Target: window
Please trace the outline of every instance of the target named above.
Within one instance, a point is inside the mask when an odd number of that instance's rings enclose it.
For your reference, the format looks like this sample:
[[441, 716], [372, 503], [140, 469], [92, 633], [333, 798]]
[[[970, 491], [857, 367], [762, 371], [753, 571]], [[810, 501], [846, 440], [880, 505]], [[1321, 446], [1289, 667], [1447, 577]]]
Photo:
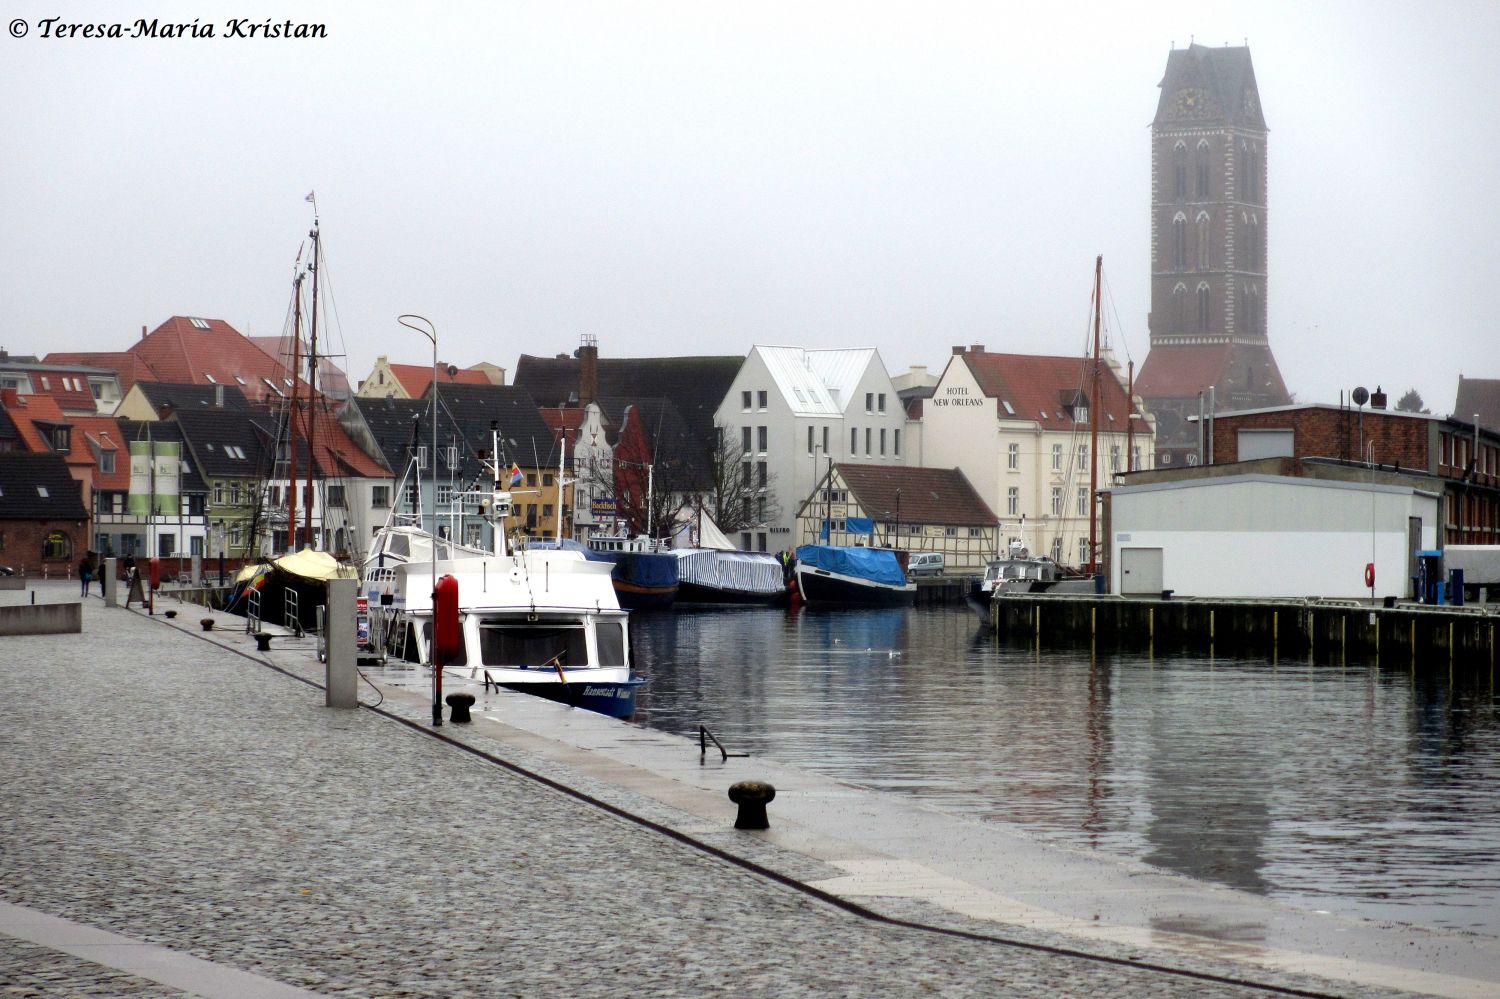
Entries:
[[815, 453], [815, 429], [810, 424], [807, 429], [807, 454], [811, 455]]
[[416, 450], [417, 466], [419, 470], [426, 470], [428, 466], [428, 450], [426, 445], [419, 445]]
[[764, 532], [759, 532], [757, 536], [758, 551], [765, 552], [768, 550], [767, 545], [767, 534]]
[[750, 412], [752, 408], [752, 394], [750, 390], [742, 391], [742, 411], [746, 412]]
[[1118, 474], [1120, 470], [1120, 458], [1121, 450], [1118, 445], [1112, 445], [1110, 455], [1110, 470], [1112, 474]]
[[418, 487], [414, 484], [408, 484], [405, 490], [404, 504], [412, 510], [416, 510], [419, 502]]
[[1009, 443], [1007, 450], [1007, 468], [1012, 471], [1019, 471], [1019, 455], [1020, 449], [1018, 443]]
[[1061, 562], [1063, 549], [1063, 539], [1059, 536], [1053, 539], [1051, 549], [1051, 557], [1054, 562]]
[[1197, 146], [1196, 164], [1197, 198], [1202, 199], [1209, 197], [1209, 164], [1210, 148], [1207, 141], [1203, 139]]
[[868, 415], [874, 412], [874, 393], [866, 393], [865, 398], [865, 410]]
[[544, 473], [542, 480], [543, 487], [552, 487], [554, 484], [554, 476], [550, 473]]
[[1087, 403], [1082, 402], [1072, 406], [1074, 423], [1085, 423], [1089, 422], [1089, 412]]
[[230, 502], [233, 506], [241, 504], [241, 484], [237, 481], [230, 484]]
[[743, 461], [741, 465], [741, 487], [746, 493], [750, 490], [752, 483], [752, 466], [750, 461]]
[[764, 461], [756, 462], [756, 483], [757, 487], [763, 490], [768, 486], [768, 464]]
[[1063, 466], [1063, 445], [1055, 443], [1052, 446], [1052, 452], [1051, 467], [1053, 471], [1061, 471]]
[[1197, 293], [1198, 307], [1197, 326], [1198, 332], [1207, 332], [1209, 328], [1209, 315], [1210, 305], [1208, 284], [1200, 284]]
[[880, 393], [877, 397], [877, 407], [879, 413], [886, 413], [886, 393]]
[[871, 428], [867, 427], [864, 431], [864, 453], [868, 458], [872, 453], [871, 445], [872, 441], [872, 433]]
[[850, 432], [850, 437], [849, 452], [851, 456], [857, 453], [858, 445], [858, 432], [857, 428], [851, 427]]
[[886, 428], [881, 428], [879, 431], [879, 453], [882, 457], [886, 455], [887, 437], [887, 432]]
[[826, 425], [821, 428], [821, 439], [822, 449], [825, 455], [829, 453], [829, 429]]
[[554, 504], [542, 504], [542, 514], [544, 518], [551, 518], [554, 514]]
[[326, 489], [326, 506], [341, 508], [346, 506], [345, 497], [345, 487], [342, 485], [329, 485]]
[[767, 452], [768, 438], [768, 428], [765, 426], [757, 426], [757, 436], [758, 452], [763, 454]]
[[168, 558], [173, 556], [175, 549], [175, 537], [171, 534], [165, 534], [158, 535], [158, 555], [163, 558]]
[[901, 455], [901, 435], [902, 431], [896, 428], [893, 432], [893, 454], [898, 457]]
[[1007, 491], [1007, 513], [1013, 516], [1019, 514], [1019, 487], [1009, 487]]
[[376, 509], [388, 509], [390, 500], [390, 486], [384, 485], [372, 486], [372, 507]]
[[1207, 270], [1210, 266], [1210, 228], [1208, 214], [1200, 213], [1197, 220], [1197, 267], [1201, 270]]
[[50, 493], [47, 486], [41, 485], [37, 485], [36, 488], [37, 493], [40, 498], [50, 498]]
[[1179, 200], [1185, 198], [1187, 194], [1186, 146], [1182, 143], [1178, 143], [1174, 149], [1174, 197]]
[[1079, 487], [1077, 491], [1077, 515], [1080, 517], [1088, 516], [1088, 491], [1087, 487]]
[[1089, 563], [1089, 542], [1088, 538], [1084, 537], [1079, 539], [1078, 548], [1078, 563], [1081, 567]]
[[1061, 516], [1063, 509], [1063, 504], [1062, 487], [1058, 486], [1053, 486], [1051, 492], [1051, 511], [1054, 516]]
[[528, 488], [535, 488], [537, 484], [537, 477], [535, 473], [527, 473], [525, 477], [525, 483]]
[[758, 523], [765, 523], [767, 511], [767, 501], [765, 496], [759, 496], [756, 501], [756, 515]]
[[748, 454], [752, 452], [752, 427], [746, 426], [742, 428], [742, 449], [744, 453]]
[[102, 474], [113, 474], [116, 470], [116, 451], [102, 451], [100, 455], [100, 470]]
[[54, 531], [47, 534], [43, 541], [41, 555], [42, 559], [67, 559], [73, 556], [73, 543], [71, 537], [62, 531]]
[[223, 481], [214, 481], [212, 489], [213, 503], [217, 505], [223, 505], [225, 494]]
[[757, 403], [759, 411], [765, 412], [768, 407], [768, 393], [764, 390], [757, 391]]
[[1075, 469], [1081, 472], [1088, 464], [1088, 449], [1086, 444], [1079, 444], [1077, 450], [1077, 463]]
[[1186, 218], [1180, 214], [1173, 220], [1173, 266], [1180, 270], [1186, 267]]

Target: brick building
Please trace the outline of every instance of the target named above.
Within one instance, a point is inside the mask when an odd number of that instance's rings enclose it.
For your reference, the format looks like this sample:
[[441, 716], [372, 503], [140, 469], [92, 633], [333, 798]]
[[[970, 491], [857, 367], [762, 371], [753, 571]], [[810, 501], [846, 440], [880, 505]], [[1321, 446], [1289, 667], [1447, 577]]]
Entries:
[[27, 575], [66, 576], [89, 548], [89, 514], [82, 497], [82, 487], [70, 472], [65, 458], [61, 453], [10, 451], [0, 453], [0, 563]]
[[1306, 405], [1228, 413], [1218, 416], [1211, 425], [1212, 461], [1216, 465], [1283, 457], [1351, 465], [1379, 472], [1407, 472], [1434, 480], [1434, 491], [1442, 492], [1440, 544], [1500, 544], [1500, 431], [1466, 421], [1423, 414], [1323, 405]]
[[1290, 401], [1267, 336], [1267, 241], [1266, 128], [1248, 48], [1192, 46], [1170, 52], [1152, 131], [1150, 350], [1135, 386], [1157, 420], [1157, 465], [1179, 465], [1196, 459], [1196, 417], [1200, 394], [1212, 393], [1219, 409], [1244, 409], [1285, 405]]

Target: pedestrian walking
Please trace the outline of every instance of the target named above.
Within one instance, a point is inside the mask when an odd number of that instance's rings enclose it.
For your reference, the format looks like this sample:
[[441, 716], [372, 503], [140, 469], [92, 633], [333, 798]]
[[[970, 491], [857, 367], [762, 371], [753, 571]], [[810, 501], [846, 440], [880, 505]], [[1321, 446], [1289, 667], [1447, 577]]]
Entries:
[[81, 597], [87, 597], [94, 572], [93, 552], [86, 553], [79, 563], [79, 569], [81, 585]]
[[105, 596], [106, 582], [106, 557], [101, 554], [96, 569], [96, 574], [100, 588], [101, 599]]

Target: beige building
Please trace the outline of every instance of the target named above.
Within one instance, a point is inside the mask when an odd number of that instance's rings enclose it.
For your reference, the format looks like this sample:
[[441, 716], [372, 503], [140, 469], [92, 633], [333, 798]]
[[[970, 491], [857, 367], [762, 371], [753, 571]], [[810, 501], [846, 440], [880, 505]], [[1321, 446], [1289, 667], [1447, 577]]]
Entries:
[[[433, 367], [429, 365], [392, 364], [385, 354], [377, 358], [370, 375], [361, 381], [355, 395], [365, 398], [419, 399], [424, 397], [433, 380]], [[505, 369], [487, 362], [482, 362], [463, 369], [440, 362], [437, 366], [439, 383], [448, 384], [505, 385]]]
[[[956, 347], [930, 398], [923, 402], [923, 465], [960, 468], [1000, 520], [1002, 543], [1019, 536], [1033, 552], [1079, 567], [1104, 554], [1103, 537], [1095, 533], [1097, 552], [1090, 552], [1090, 522], [1099, 501], [1090, 495], [1091, 470], [1097, 459], [1096, 490], [1106, 488], [1118, 473], [1151, 466], [1155, 431], [1136, 400], [1133, 406], [1114, 364], [1101, 360], [1098, 413], [1093, 413], [1092, 359], [991, 353], [978, 346]], [[1090, 438], [1097, 414], [1097, 454]]]

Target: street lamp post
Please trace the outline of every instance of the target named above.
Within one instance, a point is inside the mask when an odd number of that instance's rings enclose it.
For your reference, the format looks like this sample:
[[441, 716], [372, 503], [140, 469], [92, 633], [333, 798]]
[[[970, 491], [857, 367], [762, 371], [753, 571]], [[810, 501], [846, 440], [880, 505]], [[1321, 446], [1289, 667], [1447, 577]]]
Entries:
[[[432, 445], [431, 452], [433, 493], [429, 539], [431, 558], [431, 632], [428, 643], [429, 658], [432, 669], [432, 721], [435, 728], [442, 725], [441, 695], [442, 691], [441, 668], [437, 654], [436, 589], [437, 533], [436, 510], [436, 462], [438, 451], [437, 393], [438, 389], [438, 346], [435, 325], [424, 317], [412, 314], [404, 314], [397, 317], [400, 324], [420, 333], [430, 340], [433, 348], [432, 377], [431, 391], [432, 395]], [[426, 329], [407, 321], [416, 320], [426, 325]], [[417, 492], [420, 498], [420, 482]]]

